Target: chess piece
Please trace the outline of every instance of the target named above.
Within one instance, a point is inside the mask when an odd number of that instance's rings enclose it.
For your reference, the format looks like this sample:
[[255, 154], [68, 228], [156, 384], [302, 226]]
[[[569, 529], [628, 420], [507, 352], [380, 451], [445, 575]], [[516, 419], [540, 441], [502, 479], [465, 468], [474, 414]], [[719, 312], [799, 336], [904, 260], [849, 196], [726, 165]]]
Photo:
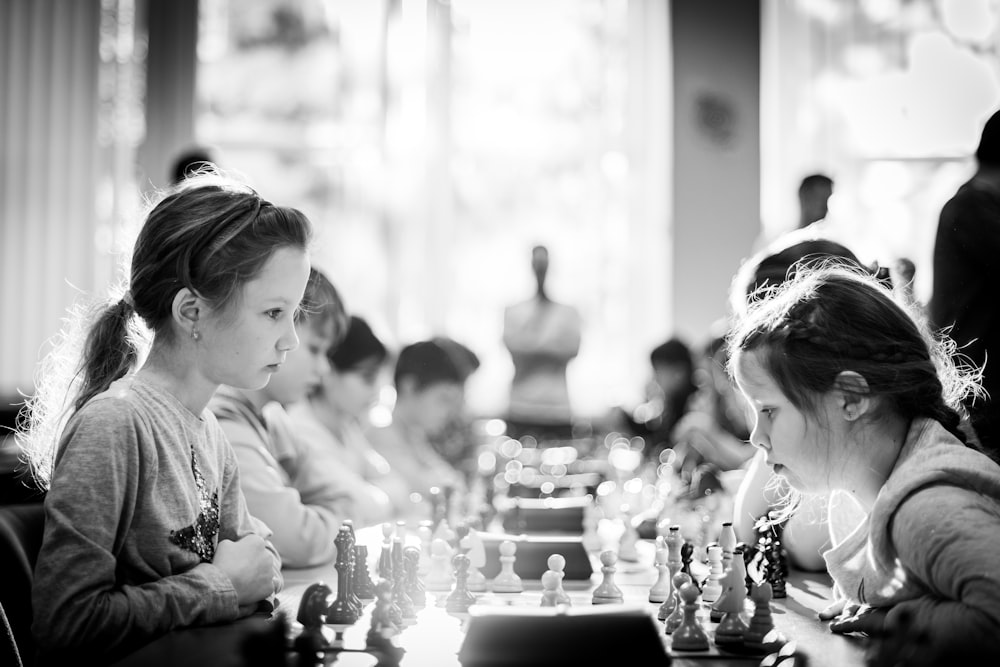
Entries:
[[516, 558], [516, 544], [510, 540], [504, 540], [499, 547], [499, 558], [501, 570], [493, 580], [492, 585], [493, 592], [498, 593], [519, 593], [523, 591], [523, 585], [520, 577], [516, 573], [514, 569]]
[[649, 602], [658, 603], [665, 602], [672, 592], [669, 569], [667, 564], [668, 552], [662, 540], [658, 541], [664, 546], [660, 546], [656, 549], [654, 559], [654, 566], [657, 572], [657, 578], [649, 590], [648, 598]]
[[308, 586], [300, 599], [296, 620], [305, 628], [314, 627], [320, 627], [325, 623], [326, 611], [329, 606], [329, 599], [332, 595], [332, 590], [325, 582], [319, 581]]
[[420, 521], [417, 531], [420, 542], [421, 553], [421, 557], [418, 570], [420, 576], [425, 577], [429, 574], [431, 561], [431, 543], [433, 539], [433, 529], [429, 520]]
[[668, 558], [667, 563], [673, 594], [667, 597], [658, 610], [657, 618], [664, 621], [672, 614], [676, 607], [679, 599], [677, 595], [677, 587], [673, 584], [675, 577], [681, 570], [683, 563], [679, 553], [683, 540], [680, 534], [680, 526], [671, 524], [667, 530], [667, 534], [663, 541], [668, 551]]
[[415, 608], [407, 592], [407, 578], [404, 568], [403, 545], [401, 537], [397, 536], [393, 538], [392, 564], [393, 578], [392, 596], [393, 602], [399, 609], [404, 623], [411, 621], [416, 618]]
[[768, 572], [768, 580], [772, 587], [773, 593], [773, 598], [778, 599], [786, 597], [786, 582], [789, 571], [787, 552], [783, 544], [783, 536], [784, 524], [775, 512], [771, 511], [768, 516], [770, 529], [766, 547], [765, 555], [769, 563]]
[[462, 553], [456, 553], [452, 558], [452, 564], [454, 568], [455, 586], [447, 598], [445, 607], [448, 612], [457, 613], [465, 613], [476, 602], [476, 598], [467, 588], [468, 571], [470, 564], [469, 556]]
[[732, 522], [723, 522], [718, 542], [723, 551], [723, 570], [725, 571], [729, 569], [733, 551], [737, 544], [737, 540]]
[[469, 554], [467, 550], [471, 548], [471, 541], [464, 539], [470, 534], [470, 527], [468, 523], [462, 522], [455, 527], [455, 544], [456, 552]]
[[436, 538], [432, 541], [431, 550], [431, 567], [425, 580], [426, 590], [437, 592], [451, 591], [453, 583], [453, 573], [451, 563], [452, 551], [446, 541], [440, 538]]
[[392, 546], [393, 524], [386, 522], [381, 525], [381, 529], [383, 536], [380, 555], [376, 570], [379, 577], [392, 582], [393, 578], [392, 573]]
[[689, 542], [684, 542], [681, 547], [681, 557], [682, 565], [681, 570], [691, 577], [691, 582], [696, 586], [700, 587], [690, 568], [693, 559], [694, 545]]
[[572, 605], [571, 599], [565, 591], [563, 585], [565, 562], [565, 557], [560, 554], [551, 554], [547, 561], [548, 568], [558, 575], [556, 591], [557, 593], [557, 600], [559, 604]]
[[359, 617], [359, 613], [351, 598], [350, 581], [351, 568], [349, 551], [350, 538], [348, 526], [341, 526], [335, 539], [335, 544], [337, 548], [337, 555], [334, 565], [337, 572], [337, 596], [327, 609], [326, 620], [327, 624], [348, 625], [355, 623]]
[[674, 603], [669, 614], [664, 620], [666, 634], [672, 634], [682, 622], [684, 617], [684, 605], [680, 593], [680, 588], [686, 584], [691, 583], [691, 577], [682, 571], [678, 571], [672, 578], [672, 582], [674, 594], [673, 597]]
[[732, 554], [730, 568], [725, 572], [722, 582], [723, 591], [711, 608], [710, 619], [714, 622], [721, 622], [728, 611], [734, 611], [738, 613], [742, 613], [747, 594], [745, 582], [746, 574], [742, 551], [737, 547]]
[[393, 622], [391, 611], [392, 601], [391, 582], [385, 579], [380, 579], [375, 586], [376, 600], [374, 609], [371, 616], [371, 624], [367, 636], [366, 648], [382, 648], [391, 646], [388, 638], [399, 632], [399, 626]]
[[616, 570], [617, 554], [613, 551], [607, 550], [601, 553], [600, 558], [602, 565], [601, 569], [603, 576], [601, 583], [596, 587], [593, 593], [592, 600], [593, 604], [624, 603], [624, 596], [621, 590], [615, 583], [614, 576]]
[[668, 550], [668, 566], [672, 574], [682, 569], [683, 565], [681, 550], [684, 541], [681, 535], [679, 525], [675, 524], [669, 527], [668, 532], [664, 540]]
[[708, 604], [712, 604], [718, 599], [722, 592], [721, 580], [724, 574], [722, 556], [722, 548], [717, 545], [708, 546], [709, 575], [702, 591], [702, 601]]
[[637, 527], [633, 524], [633, 518], [630, 513], [630, 509], [627, 503], [622, 506], [622, 519], [624, 527], [618, 550], [618, 557], [620, 561], [635, 562], [639, 560], [637, 545], [640, 539]]
[[772, 596], [771, 584], [765, 581], [753, 586], [750, 597], [754, 604], [754, 612], [743, 637], [744, 644], [751, 647], [772, 650], [775, 643], [780, 643], [775, 634], [771, 634], [774, 629], [774, 625], [770, 603]]
[[462, 540], [464, 544], [465, 553], [470, 557], [470, 564], [468, 584], [467, 585], [469, 590], [475, 592], [485, 592], [487, 589], [487, 583], [485, 575], [481, 572], [481, 568], [486, 565], [486, 558], [485, 547], [479, 534], [475, 529], [470, 529]]
[[414, 546], [406, 546], [403, 552], [403, 568], [405, 573], [406, 583], [406, 592], [414, 608], [422, 608], [426, 606], [426, 594], [425, 587], [419, 576], [419, 571], [420, 549]]
[[367, 563], [368, 557], [368, 549], [367, 545], [354, 545], [355, 554], [354, 563], [354, 591], [357, 596], [362, 602], [375, 600], [375, 585], [371, 578]]
[[560, 604], [558, 587], [561, 583], [559, 573], [550, 569], [543, 573], [541, 580], [543, 591], [541, 601], [541, 607], [554, 607]]
[[345, 546], [348, 558], [348, 601], [354, 608], [359, 618], [363, 612], [364, 608], [364, 604], [361, 599], [356, 590], [357, 585], [355, 576], [356, 568], [356, 554], [355, 549], [356, 541], [353, 520], [345, 518], [342, 522], [342, 527], [347, 528], [347, 532], [349, 539]]
[[673, 633], [671, 643], [671, 649], [677, 651], [702, 651], [710, 649], [708, 636], [697, 618], [699, 590], [693, 583], [687, 582], [680, 587], [679, 592], [683, 616], [682, 620]]

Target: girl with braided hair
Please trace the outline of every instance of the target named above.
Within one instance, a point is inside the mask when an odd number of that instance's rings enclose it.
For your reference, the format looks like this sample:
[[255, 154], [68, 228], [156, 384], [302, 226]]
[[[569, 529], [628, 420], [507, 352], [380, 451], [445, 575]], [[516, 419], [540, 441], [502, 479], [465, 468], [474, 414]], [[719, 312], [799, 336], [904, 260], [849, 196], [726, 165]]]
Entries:
[[950, 340], [933, 338], [922, 319], [895, 300], [889, 288], [866, 273], [829, 263], [800, 270], [797, 274], [737, 314], [729, 337], [730, 371], [755, 415], [750, 442], [766, 453], [767, 464], [795, 490], [806, 493], [847, 492], [864, 510], [863, 520], [822, 555], [843, 600], [842, 612], [831, 625], [833, 632], [879, 634], [902, 624], [928, 641], [928, 655], [951, 656], [1000, 653], [1000, 466], [971, 444], [960, 401], [979, 390], [977, 370], [954, 365]]
[[268, 607], [282, 584], [280, 557], [269, 540], [271, 530], [249, 513], [240, 485], [237, 458], [207, 404], [219, 385], [262, 388], [298, 343], [294, 319], [309, 276], [310, 221], [298, 210], [271, 205], [248, 187], [213, 173], [185, 179], [153, 206], [138, 234], [124, 295], [98, 304], [90, 318], [81, 310], [45, 363], [17, 440], [38, 481], [45, 487], [43, 539], [34, 572], [32, 632], [38, 647], [37, 664], [108, 663], [176, 628], [232, 621]]

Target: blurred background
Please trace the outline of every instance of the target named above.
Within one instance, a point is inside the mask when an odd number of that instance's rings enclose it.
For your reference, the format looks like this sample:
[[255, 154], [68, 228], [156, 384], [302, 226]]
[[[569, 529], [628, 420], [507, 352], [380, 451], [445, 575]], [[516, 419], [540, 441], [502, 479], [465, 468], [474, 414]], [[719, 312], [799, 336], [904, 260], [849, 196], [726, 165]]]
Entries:
[[797, 188], [804, 175], [821, 171], [836, 181], [828, 220], [864, 259], [888, 265], [905, 256], [915, 264], [915, 296], [927, 299], [934, 232], [941, 205], [970, 174], [981, 125], [1000, 103], [1000, 3], [996, 0], [71, 0], [0, 0], [0, 402], [9, 413], [33, 390], [35, 370], [75, 299], [104, 293], [115, 280], [148, 198], [170, 183], [172, 164], [186, 149], [207, 147], [222, 168], [238, 173], [269, 200], [303, 210], [319, 229], [313, 260], [340, 288], [350, 310], [365, 317], [394, 348], [431, 335], [450, 335], [475, 351], [482, 363], [466, 389], [469, 409], [486, 417], [504, 412], [513, 367], [501, 341], [503, 306], [531, 297], [530, 247], [541, 242], [550, 249], [549, 294], [580, 309], [584, 324], [579, 357], [569, 366], [570, 392], [578, 413], [598, 420], [614, 407], [640, 401], [649, 376], [649, 350], [674, 334], [700, 346], [726, 311], [726, 290], [740, 262], [759, 244], [797, 226]]

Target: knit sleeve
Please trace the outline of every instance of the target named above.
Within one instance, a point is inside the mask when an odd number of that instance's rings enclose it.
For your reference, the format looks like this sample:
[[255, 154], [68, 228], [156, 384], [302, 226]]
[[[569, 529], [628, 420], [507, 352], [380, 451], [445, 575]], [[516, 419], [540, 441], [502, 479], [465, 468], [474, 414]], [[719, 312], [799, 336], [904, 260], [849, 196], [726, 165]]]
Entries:
[[908, 577], [915, 577], [925, 591], [924, 595], [898, 604], [889, 612], [889, 625], [905, 621], [915, 632], [928, 632], [933, 650], [940, 651], [940, 659], [964, 657], [972, 651], [1000, 657], [1000, 559], [1000, 511], [995, 500], [956, 486], [934, 485], [916, 491], [903, 502], [895, 514], [890, 528], [894, 548]]
[[286, 472], [272, 454], [256, 430], [236, 420], [221, 418], [219, 422], [238, 459], [239, 483], [251, 514], [265, 523], [272, 532], [271, 541], [277, 550], [285, 567], [294, 568], [310, 567], [333, 560], [336, 555], [334, 541], [343, 518], [327, 507], [307, 504], [298, 489], [293, 486]]
[[235, 619], [238, 612], [236, 592], [224, 574], [210, 567], [197, 567], [197, 557], [177, 562], [172, 571], [160, 571], [151, 561], [142, 575], [123, 571], [118, 560], [128, 536], [142, 520], [139, 491], [156, 472], [156, 456], [148, 428], [125, 401], [105, 400], [89, 405], [69, 423], [64, 433], [45, 503], [44, 537], [35, 569], [32, 595], [34, 616], [32, 629], [43, 654], [106, 657], [120, 655], [174, 628]]

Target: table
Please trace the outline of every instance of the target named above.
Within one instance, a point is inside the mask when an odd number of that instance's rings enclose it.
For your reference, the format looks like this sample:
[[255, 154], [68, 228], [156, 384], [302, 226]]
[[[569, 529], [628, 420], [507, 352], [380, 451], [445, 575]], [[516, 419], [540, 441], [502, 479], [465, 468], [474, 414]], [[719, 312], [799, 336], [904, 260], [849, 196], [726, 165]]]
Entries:
[[[832, 634], [815, 614], [829, 603], [831, 582], [825, 574], [794, 571], [787, 582], [787, 598], [772, 600], [775, 626], [807, 656], [810, 667], [860, 667], [864, 665], [865, 640]], [[243, 647], [247, 637], [274, 627], [275, 614], [271, 619], [256, 617], [225, 625], [174, 631], [117, 663], [115, 667], [152, 667], [181, 664], [192, 667], [246, 667], [252, 663], [245, 658]], [[442, 606], [447, 593], [428, 592], [428, 605], [418, 612], [416, 622], [406, 627], [394, 640], [405, 651], [399, 667], [461, 667], [457, 655], [464, 638], [467, 616], [449, 614]], [[639, 561], [632, 564], [620, 562], [616, 580], [630, 608], [643, 609], [655, 617], [659, 604], [647, 602], [649, 589], [655, 579], [652, 542], [642, 541]], [[293, 637], [302, 630], [294, 621], [301, 596], [311, 584], [322, 581], [336, 588], [336, 572], [332, 564], [311, 569], [285, 570], [285, 590], [279, 594], [280, 609], [292, 622], [290, 630]], [[525, 581], [525, 592], [517, 594], [481, 593], [477, 606], [488, 610], [503, 607], [540, 608], [541, 589], [539, 581]], [[721, 655], [715, 647], [708, 653], [671, 653], [673, 666], [760, 665], [761, 656]], [[595, 573], [590, 582], [568, 582], [566, 587], [575, 608], [591, 605], [591, 591], [601, 581], [600, 566], [595, 554]], [[368, 604], [360, 621], [344, 630], [342, 640], [344, 648], [364, 649], [373, 604]], [[377, 662], [372, 656], [362, 653], [341, 653], [334, 663], [339, 667], [370, 667]], [[367, 528], [358, 532], [359, 543], [378, 545], [378, 535]], [[379, 549], [369, 547], [370, 569], [374, 573]], [[289, 652], [286, 664], [295, 665], [295, 654]], [[622, 646], [622, 658], [628, 655], [627, 647]], [[662, 637], [669, 649], [669, 635]], [[663, 622], [655, 621], [661, 633]], [[334, 637], [332, 629], [326, 628], [330, 638]]]

